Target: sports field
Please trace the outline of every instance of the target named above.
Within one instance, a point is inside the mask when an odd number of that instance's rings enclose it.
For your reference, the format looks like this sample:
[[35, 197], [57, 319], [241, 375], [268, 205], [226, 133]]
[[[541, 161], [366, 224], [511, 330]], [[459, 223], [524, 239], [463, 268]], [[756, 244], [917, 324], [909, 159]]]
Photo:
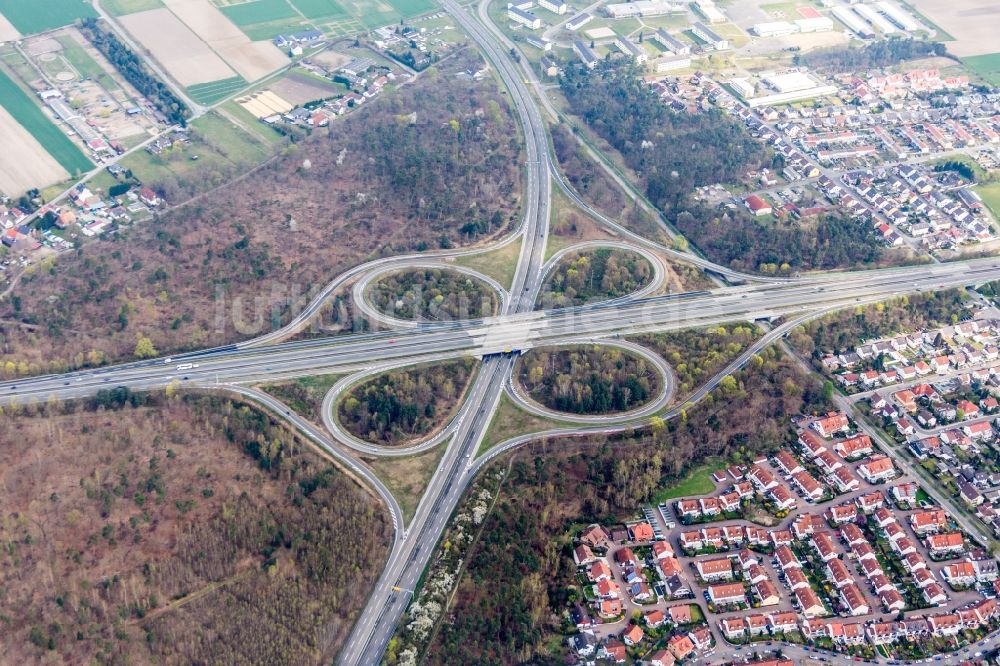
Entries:
[[51, 156], [71, 175], [88, 171], [93, 168], [93, 164], [73, 142], [54, 124], [48, 119], [42, 111], [20, 87], [2, 71], [0, 71], [0, 103], [9, 114], [40, 143]]
[[29, 35], [72, 24], [76, 19], [91, 18], [96, 18], [97, 15], [90, 3], [83, 0], [45, 0], [41, 3], [37, 0], [0, 0], [0, 11], [17, 29], [23, 35]]
[[994, 86], [1000, 86], [1000, 52], [990, 54], [966, 57], [961, 59], [963, 64], [974, 73], [979, 75]]
[[240, 90], [246, 86], [247, 82], [239, 76], [212, 82], [193, 85], [186, 88], [187, 94], [196, 101], [201, 104], [210, 105]]

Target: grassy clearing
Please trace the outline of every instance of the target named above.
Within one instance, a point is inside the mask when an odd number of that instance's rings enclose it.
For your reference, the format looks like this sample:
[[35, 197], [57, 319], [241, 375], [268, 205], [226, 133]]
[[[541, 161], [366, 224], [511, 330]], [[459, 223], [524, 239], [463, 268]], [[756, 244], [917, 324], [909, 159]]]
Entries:
[[964, 58], [961, 60], [965, 66], [975, 74], [994, 86], [1000, 86], [1000, 53], [989, 54]]
[[295, 15], [295, 17], [287, 19], [239, 27], [253, 41], [269, 40], [281, 34], [293, 33], [313, 28], [311, 23], [302, 19], [299, 15]]
[[269, 143], [273, 145], [283, 142], [284, 137], [270, 126], [259, 121], [256, 117], [234, 101], [226, 101], [219, 109], [228, 115], [247, 126], [253, 133]]
[[0, 69], [0, 103], [24, 128], [30, 132], [53, 158], [73, 176], [90, 170], [94, 166], [91, 162], [75, 144], [55, 125], [50, 121], [28, 95], [4, 72]]
[[654, 503], [660, 503], [676, 498], [703, 495], [710, 493], [716, 488], [710, 474], [719, 469], [719, 465], [707, 464], [695, 469], [685, 478], [673, 485], [665, 488], [656, 493], [652, 501]]
[[373, 458], [365, 460], [368, 464], [389, 489], [399, 504], [407, 524], [411, 520], [427, 485], [451, 441], [449, 440], [425, 452], [411, 456], [392, 458]]
[[558, 427], [563, 424], [554, 421], [533, 415], [520, 409], [505, 393], [501, 397], [498, 407], [489, 427], [478, 449], [477, 456], [482, 455], [498, 444], [516, 436]]
[[161, 0], [102, 0], [102, 7], [114, 16], [121, 16], [139, 12], [161, 8], [165, 6]]
[[287, 404], [300, 415], [317, 423], [322, 423], [322, 403], [325, 396], [342, 375], [329, 374], [297, 378], [286, 382], [263, 385], [261, 388], [266, 392], [281, 400]]
[[231, 161], [239, 164], [258, 163], [267, 157], [269, 153], [266, 145], [215, 112], [205, 115], [192, 122], [191, 126], [200, 133], [205, 141]]
[[78, 19], [91, 18], [96, 18], [97, 14], [89, 2], [82, 0], [45, 0], [43, 7], [29, 0], [0, 0], [0, 11], [15, 27], [21, 34], [25, 36], [69, 25]]
[[455, 260], [456, 264], [476, 270], [496, 279], [500, 284], [508, 288], [510, 287], [521, 248], [521, 238], [497, 250], [476, 255], [460, 257]]
[[186, 89], [187, 94], [198, 103], [209, 105], [213, 104], [233, 94], [246, 87], [247, 83], [242, 77], [237, 76], [222, 80], [190, 86]]
[[973, 188], [980, 196], [983, 200], [984, 204], [991, 210], [996, 218], [1000, 220], [1000, 182], [978, 186]]

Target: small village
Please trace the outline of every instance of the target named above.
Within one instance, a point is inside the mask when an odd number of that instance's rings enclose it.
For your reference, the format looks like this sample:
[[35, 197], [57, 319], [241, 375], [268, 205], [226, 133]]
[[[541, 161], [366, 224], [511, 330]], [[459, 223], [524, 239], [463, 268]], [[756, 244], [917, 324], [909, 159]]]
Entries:
[[593, 654], [621, 664], [627, 657], [660, 664], [686, 663], [724, 649], [782, 642], [847, 653], [853, 656], [916, 659], [971, 646], [1000, 624], [998, 566], [992, 554], [926, 492], [923, 480], [911, 477], [843, 412], [796, 419], [796, 445], [714, 473], [715, 492], [705, 496], [680, 498], [645, 510], [642, 519], [620, 525], [591, 525], [578, 534], [573, 550], [583, 596], [572, 614], [579, 633], [571, 639], [581, 657]]

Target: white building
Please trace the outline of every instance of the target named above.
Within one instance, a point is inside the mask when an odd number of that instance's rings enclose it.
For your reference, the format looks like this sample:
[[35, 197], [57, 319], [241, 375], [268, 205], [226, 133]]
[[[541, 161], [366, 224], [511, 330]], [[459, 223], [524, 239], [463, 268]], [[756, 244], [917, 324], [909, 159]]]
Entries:
[[571, 31], [575, 31], [582, 27], [593, 20], [593, 15], [585, 12], [577, 15], [565, 23], [565, 28]]
[[819, 32], [825, 32], [833, 29], [833, 21], [829, 18], [821, 15], [820, 17], [799, 19], [794, 21], [800, 32], [804, 33]]
[[720, 36], [701, 22], [693, 22], [691, 30], [694, 35], [707, 43], [707, 49], [719, 51], [728, 49], [730, 47], [728, 40]]
[[691, 66], [691, 58], [687, 56], [677, 56], [673, 57], [666, 57], [658, 59], [654, 63], [654, 68], [657, 73], [662, 73], [679, 69], [683, 69]]
[[883, 14], [893, 23], [902, 30], [908, 32], [913, 32], [919, 30], [919, 24], [906, 12], [890, 2], [882, 1], [875, 4]]
[[727, 20], [725, 15], [718, 9], [713, 0], [695, 0], [695, 5], [696, 11], [700, 14], [710, 23], [721, 23]]
[[659, 16], [671, 13], [682, 13], [686, 11], [682, 4], [657, 0], [635, 0], [634, 2], [620, 3], [605, 5], [604, 10], [610, 18], [626, 18]]
[[874, 31], [845, 5], [837, 5], [832, 10], [833, 15], [849, 29], [860, 37], [865, 38], [869, 38], [874, 36]]
[[596, 65], [599, 60], [597, 54], [584, 42], [579, 40], [574, 42], [573, 48], [583, 63], [588, 69], [592, 69]]
[[691, 51], [691, 46], [666, 32], [664, 29], [659, 29], [650, 37], [657, 42], [667, 51], [678, 56], [690, 55]]
[[755, 24], [752, 29], [755, 34], [761, 37], [777, 37], [792, 34], [798, 32], [799, 28], [794, 24], [784, 21], [778, 21], [774, 22], [768, 22]]
[[524, 25], [529, 28], [534, 29], [539, 29], [541, 26], [541, 19], [531, 12], [525, 11], [513, 6], [508, 8], [508, 18], [517, 23]]
[[645, 63], [647, 59], [647, 55], [640, 47], [624, 36], [620, 36], [615, 39], [615, 44], [618, 49], [627, 56], [631, 58], [635, 63], [640, 64]]
[[568, 10], [568, 5], [561, 0], [538, 0], [538, 6], [549, 11], [560, 15], [565, 14]]
[[854, 11], [860, 16], [878, 29], [884, 34], [892, 34], [896, 32], [896, 28], [885, 18], [872, 7], [868, 5], [859, 4], [854, 7]]

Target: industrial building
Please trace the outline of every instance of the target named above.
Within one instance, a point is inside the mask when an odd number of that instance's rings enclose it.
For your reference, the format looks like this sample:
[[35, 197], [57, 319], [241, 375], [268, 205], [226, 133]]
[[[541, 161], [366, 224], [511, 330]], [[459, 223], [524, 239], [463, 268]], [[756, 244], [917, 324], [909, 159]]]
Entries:
[[825, 32], [833, 29], [833, 22], [830, 18], [823, 16], [799, 19], [794, 22], [801, 33], [821, 32]]
[[868, 5], [859, 4], [854, 6], [854, 10], [857, 14], [884, 34], [892, 34], [896, 32], [896, 28], [885, 18], [872, 7]]
[[913, 32], [920, 29], [919, 25], [908, 13], [889, 2], [883, 1], [876, 4], [883, 15], [900, 29], [907, 32]]
[[610, 18], [629, 18], [658, 16], [673, 13], [682, 13], [686, 11], [683, 5], [678, 3], [666, 2], [659, 0], [638, 0], [634, 2], [610, 4], [605, 6], [604, 10]]
[[869, 38], [874, 36], [874, 31], [849, 8], [843, 5], [838, 5], [832, 8], [833, 15], [850, 30], [860, 37], [865, 38]]
[[775, 37], [789, 35], [798, 32], [799, 28], [794, 24], [784, 21], [770, 22], [760, 23], [753, 25], [752, 29], [755, 34], [761, 37]]

